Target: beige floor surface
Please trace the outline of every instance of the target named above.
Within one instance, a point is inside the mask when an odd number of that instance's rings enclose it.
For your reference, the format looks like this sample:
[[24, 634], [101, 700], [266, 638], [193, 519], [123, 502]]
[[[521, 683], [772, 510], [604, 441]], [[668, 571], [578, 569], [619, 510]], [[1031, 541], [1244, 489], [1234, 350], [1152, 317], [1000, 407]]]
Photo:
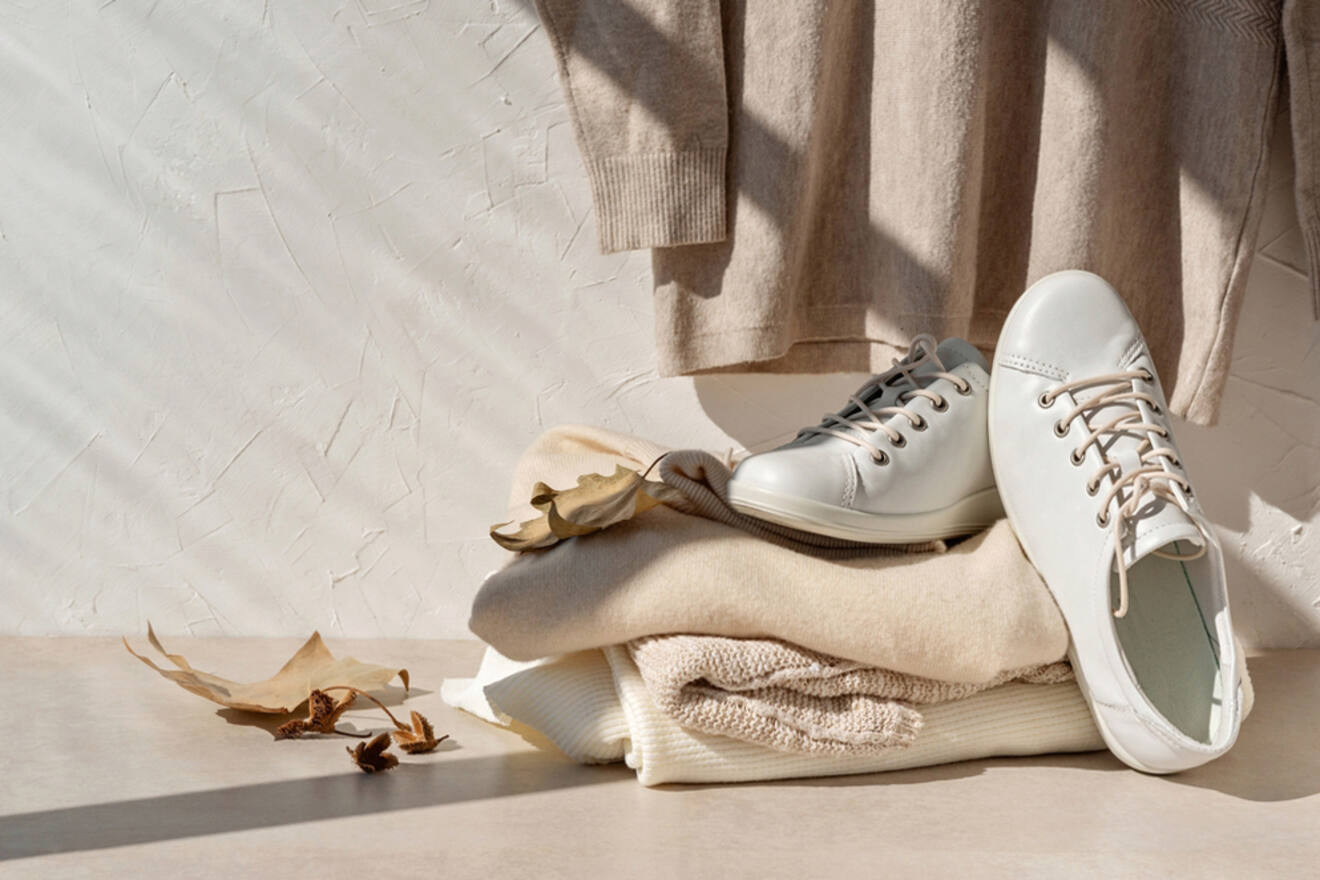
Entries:
[[[383, 777], [362, 775], [349, 765], [342, 737], [275, 743], [266, 727], [186, 693], [132, 659], [116, 639], [0, 639], [5, 698], [0, 727], [5, 755], [0, 773], [0, 877], [436, 877], [858, 877], [1320, 877], [1320, 651], [1277, 653], [1252, 659], [1258, 705], [1231, 754], [1213, 764], [1175, 777], [1155, 778], [1129, 771], [1106, 753], [979, 761], [879, 775], [745, 785], [642, 788], [624, 767], [582, 767], [442, 705], [438, 691], [442, 677], [474, 672], [481, 646], [473, 642], [330, 640], [332, 651], [410, 668], [415, 688], [408, 701], [454, 738], [452, 749], [418, 757]], [[295, 640], [173, 639], [165, 643], [200, 667], [241, 679], [266, 677], [298, 646]], [[349, 720], [362, 728], [377, 723], [369, 712], [353, 712]]]

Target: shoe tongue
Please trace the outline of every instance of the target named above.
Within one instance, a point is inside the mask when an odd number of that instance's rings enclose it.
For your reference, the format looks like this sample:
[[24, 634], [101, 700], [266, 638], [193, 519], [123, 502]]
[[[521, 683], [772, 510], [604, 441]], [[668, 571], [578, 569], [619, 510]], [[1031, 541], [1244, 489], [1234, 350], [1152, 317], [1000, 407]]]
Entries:
[[989, 372], [988, 362], [977, 348], [965, 340], [955, 337], [951, 337], [938, 344], [937, 353], [940, 360], [944, 363], [946, 370], [951, 370], [960, 364], [970, 362]]
[[[920, 376], [941, 370], [947, 372], [962, 363], [973, 362], [988, 372], [988, 366], [984, 357], [974, 346], [962, 339], [951, 337], [938, 344], [935, 349], [936, 360], [929, 359], [912, 370], [913, 375]], [[878, 385], [862, 398], [867, 405], [877, 409], [885, 406], [896, 405], [898, 396], [913, 386], [895, 376], [890, 383]], [[827, 435], [815, 435], [804, 438], [796, 438], [788, 445], [819, 445], [847, 442]], [[838, 413], [841, 417], [850, 418], [859, 412], [855, 405], [850, 404]], [[915, 359], [922, 357], [922, 352], [912, 351], [907, 357]], [[895, 417], [891, 415], [886, 421]]]
[[1127, 520], [1128, 536], [1124, 550], [1125, 563], [1130, 567], [1140, 560], [1154, 552], [1177, 542], [1181, 545], [1170, 549], [1178, 555], [1185, 555], [1193, 549], [1187, 543], [1199, 547], [1205, 544], [1206, 539], [1191, 517], [1177, 504], [1164, 498], [1148, 494], [1136, 513]]
[[[964, 340], [954, 337], [950, 337], [937, 345], [935, 351], [935, 359], [929, 359], [912, 370], [913, 375], [920, 376], [939, 371], [948, 372], [960, 364], [968, 362], [975, 363], [988, 372], [987, 362], [979, 350]], [[912, 386], [895, 377], [897, 385], [889, 384], [880, 386], [864, 399], [867, 403], [873, 405], [888, 393], [889, 398], [895, 397]]]

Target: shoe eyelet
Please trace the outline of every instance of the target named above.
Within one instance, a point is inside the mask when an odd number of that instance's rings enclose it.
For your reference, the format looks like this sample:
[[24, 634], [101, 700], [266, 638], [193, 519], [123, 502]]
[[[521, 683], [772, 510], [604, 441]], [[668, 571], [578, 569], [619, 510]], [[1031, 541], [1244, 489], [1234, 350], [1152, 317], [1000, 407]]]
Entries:
[[962, 396], [970, 396], [973, 391], [972, 385], [968, 382], [965, 382], [956, 388], [958, 394]]
[[1075, 466], [1079, 466], [1083, 464], [1085, 459], [1084, 454], [1079, 455], [1077, 450], [1075, 448], [1070, 454], [1070, 461]]
[[1154, 382], [1155, 378], [1152, 372], [1148, 368], [1141, 368], [1143, 375], [1142, 379], [1147, 383]]
[[932, 409], [936, 412], [945, 412], [948, 408], [948, 400], [942, 397], [940, 399], [932, 404]]
[[1071, 427], [1070, 423], [1064, 423], [1060, 421], [1054, 422], [1054, 433], [1056, 437], [1062, 438], [1067, 436], [1070, 432]]
[[1088, 481], [1086, 489], [1088, 495], [1094, 497], [1098, 492], [1100, 484]]
[[1157, 403], [1151, 405], [1151, 410], [1153, 414], [1158, 415], [1163, 414], [1163, 408]]
[[1049, 394], [1049, 392], [1043, 392], [1040, 396], [1039, 394], [1037, 401], [1039, 406], [1044, 409], [1048, 409], [1052, 404], [1053, 399]]
[[882, 452], [879, 456], [872, 454], [871, 458], [874, 464], [878, 466], [886, 466], [889, 462], [889, 456]]
[[923, 418], [917, 418], [919, 419], [911, 424], [911, 429], [915, 431], [921, 432], [926, 430], [928, 426], [928, 422]]
[[1096, 515], [1095, 521], [1100, 528], [1107, 528], [1110, 522], [1110, 518], [1107, 511], [1102, 511]]
[[891, 444], [896, 448], [902, 448], [906, 446], [907, 442], [905, 436], [900, 433], [897, 438], [891, 440]]

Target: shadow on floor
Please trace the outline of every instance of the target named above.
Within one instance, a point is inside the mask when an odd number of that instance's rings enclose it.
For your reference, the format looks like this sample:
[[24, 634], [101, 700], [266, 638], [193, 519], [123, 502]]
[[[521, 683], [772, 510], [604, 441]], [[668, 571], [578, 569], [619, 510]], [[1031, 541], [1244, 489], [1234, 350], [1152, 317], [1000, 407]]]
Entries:
[[0, 818], [0, 861], [50, 854], [91, 850], [464, 802], [634, 779], [634, 773], [621, 765], [588, 768], [538, 752], [442, 760], [408, 765], [386, 774], [371, 776], [356, 772], [307, 779], [283, 781], [27, 813]]

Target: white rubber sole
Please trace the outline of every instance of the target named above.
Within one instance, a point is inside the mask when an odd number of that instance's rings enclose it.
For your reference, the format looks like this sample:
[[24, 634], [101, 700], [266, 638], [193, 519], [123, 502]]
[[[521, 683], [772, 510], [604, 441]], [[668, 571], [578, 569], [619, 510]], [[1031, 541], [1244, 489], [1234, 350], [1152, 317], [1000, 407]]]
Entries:
[[986, 529], [1005, 514], [998, 493], [994, 487], [975, 493], [943, 509], [915, 514], [893, 515], [873, 514], [780, 494], [756, 487], [741, 484], [734, 480], [728, 486], [728, 501], [734, 509], [749, 516], [804, 531], [864, 543], [889, 544], [919, 543], [971, 534]]

